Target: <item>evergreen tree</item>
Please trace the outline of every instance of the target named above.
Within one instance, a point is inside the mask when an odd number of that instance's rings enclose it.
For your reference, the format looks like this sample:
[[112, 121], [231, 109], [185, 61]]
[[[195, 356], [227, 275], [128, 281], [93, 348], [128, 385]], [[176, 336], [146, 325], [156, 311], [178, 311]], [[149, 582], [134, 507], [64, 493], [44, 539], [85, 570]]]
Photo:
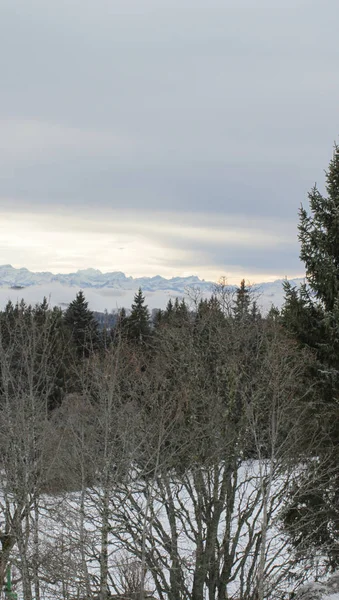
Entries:
[[128, 334], [129, 338], [135, 340], [140, 343], [144, 343], [149, 336], [151, 331], [150, 324], [150, 314], [147, 305], [145, 305], [145, 298], [142, 292], [142, 288], [139, 288], [138, 292], [135, 294], [134, 301], [131, 308], [131, 313], [128, 319]]
[[212, 295], [208, 302], [209, 316], [209, 320], [213, 323], [214, 329], [220, 329], [224, 327], [225, 323], [225, 316], [222, 310], [221, 304], [219, 299], [213, 294]]
[[279, 322], [280, 320], [280, 310], [273, 304], [272, 304], [267, 314], [267, 320], [273, 322]]
[[162, 325], [172, 325], [175, 327], [181, 327], [189, 321], [190, 313], [184, 298], [180, 301], [177, 296], [173, 304], [172, 299], [169, 299], [165, 310], [157, 310], [154, 317], [153, 321], [156, 328]]
[[115, 327], [111, 329], [109, 333], [110, 333], [109, 337], [108, 344], [117, 342], [123, 338], [127, 338], [128, 334], [128, 319], [126, 310], [123, 306], [118, 312], [116, 320]]
[[261, 319], [261, 314], [256, 301], [255, 300], [252, 304], [250, 312], [251, 320], [253, 321], [257, 321]]
[[153, 316], [153, 324], [155, 328], [159, 327], [163, 324], [164, 320], [164, 311], [160, 309], [156, 309]]
[[321, 323], [323, 316], [323, 312], [321, 306], [315, 303], [309, 290], [306, 284], [302, 284], [299, 288], [293, 286], [286, 280], [283, 285], [285, 294], [285, 301], [281, 311], [281, 322], [297, 339], [302, 344], [307, 345], [311, 348], [315, 349], [319, 346]]
[[11, 354], [13, 363], [11, 367], [13, 374], [17, 369], [19, 378], [23, 363], [25, 350], [28, 346], [34, 348], [34, 354], [36, 362], [33, 369], [34, 375], [32, 380], [38, 392], [39, 388], [39, 380], [41, 376], [40, 367], [46, 361], [45, 368], [50, 378], [49, 383], [48, 408], [51, 410], [60, 405], [65, 394], [68, 377], [68, 372], [69, 361], [67, 355], [69, 347], [68, 341], [63, 334], [62, 327], [62, 310], [56, 307], [51, 310], [45, 297], [42, 303], [36, 304], [34, 308], [26, 305], [23, 300], [14, 306], [10, 301], [6, 306], [4, 311], [0, 313], [0, 331], [1, 345], [3, 349], [12, 346]]
[[16, 318], [15, 313], [15, 309], [13, 303], [9, 300], [5, 307], [4, 311], [2, 313], [1, 311], [0, 324], [1, 338], [3, 346], [6, 347], [10, 340], [11, 334], [14, 330]]
[[34, 320], [38, 323], [42, 325], [45, 324], [48, 318], [50, 311], [48, 301], [46, 297], [44, 297], [42, 303], [36, 305], [33, 310]]
[[[333, 568], [339, 565], [339, 494], [339, 471], [338, 467], [339, 445], [338, 411], [337, 404], [339, 396], [339, 148], [335, 144], [333, 156], [326, 174], [326, 197], [321, 194], [315, 185], [309, 194], [310, 213], [302, 206], [300, 210], [299, 237], [301, 245], [300, 257], [305, 264], [307, 283], [296, 289], [286, 282], [285, 287], [285, 302], [281, 315], [282, 324], [294, 334], [301, 346], [309, 346], [316, 354], [316, 367], [310, 374], [311, 383], [319, 394], [318, 403], [314, 404], [311, 412], [324, 433], [322, 444], [316, 451], [318, 459], [326, 455], [326, 467], [321, 459], [319, 466], [313, 459], [309, 470], [300, 482], [300, 487], [294, 490], [292, 500], [285, 516], [285, 524], [293, 542], [299, 552], [310, 553], [319, 548], [327, 555], [329, 565]], [[315, 467], [317, 472], [316, 487], [314, 472]]]
[[180, 321], [180, 322], [184, 323], [188, 321], [189, 319], [189, 310], [186, 303], [184, 298], [182, 298], [177, 310], [177, 314]]
[[338, 298], [339, 286], [339, 147], [335, 145], [332, 159], [326, 174], [326, 185], [327, 197], [323, 196], [315, 185], [309, 194], [310, 215], [302, 205], [300, 211], [299, 238], [301, 245], [300, 256], [306, 267], [307, 279], [318, 300], [324, 304], [326, 310], [332, 310]]
[[117, 327], [121, 333], [125, 331], [127, 327], [127, 317], [126, 310], [123, 306], [119, 311], [117, 323]]
[[235, 319], [241, 321], [248, 318], [250, 314], [250, 308], [251, 302], [250, 289], [246, 286], [244, 278], [240, 283], [240, 287], [236, 291], [236, 297], [233, 310], [234, 315]]
[[[326, 392], [328, 401], [332, 401], [339, 391], [339, 321], [339, 179], [339, 147], [335, 145], [332, 159], [326, 174], [326, 183], [327, 197], [323, 196], [314, 185], [309, 196], [310, 213], [302, 206], [299, 212], [300, 219], [299, 226], [299, 239], [301, 244], [300, 257], [305, 264], [307, 283], [301, 286], [298, 290], [285, 283], [285, 302], [282, 312], [282, 322], [296, 337], [301, 344], [306, 344], [316, 351], [318, 359], [322, 366], [319, 370], [319, 377], [326, 373]], [[332, 389], [329, 393], [328, 385], [329, 373], [333, 384]]]
[[68, 307], [64, 315], [64, 323], [71, 333], [72, 339], [75, 345], [78, 356], [88, 356], [92, 350], [98, 349], [99, 345], [99, 341], [98, 324], [92, 312], [88, 307], [88, 303], [85, 299], [84, 293], [80, 290], [77, 294], [75, 300], [72, 301]]
[[202, 319], [204, 319], [209, 312], [209, 301], [206, 299], [201, 298], [198, 305], [197, 309], [196, 318], [196, 322], [197, 322]]
[[164, 312], [164, 318], [165, 322], [170, 322], [174, 314], [174, 308], [173, 303], [171, 297], [168, 301], [166, 308]]

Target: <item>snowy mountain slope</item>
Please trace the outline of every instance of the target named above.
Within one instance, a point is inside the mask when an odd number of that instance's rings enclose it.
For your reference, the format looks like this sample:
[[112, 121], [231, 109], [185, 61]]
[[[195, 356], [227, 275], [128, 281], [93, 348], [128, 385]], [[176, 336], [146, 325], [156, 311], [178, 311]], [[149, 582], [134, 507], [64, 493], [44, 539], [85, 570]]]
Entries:
[[103, 273], [99, 270], [90, 268], [67, 274], [53, 274], [49, 272], [38, 272], [34, 273], [25, 268], [16, 269], [9, 265], [2, 265], [0, 268], [0, 287], [17, 286], [27, 287], [35, 285], [51, 284], [56, 282], [64, 285], [97, 289], [106, 288], [123, 289], [125, 290], [136, 289], [140, 286], [145, 291], [156, 291], [164, 289], [170, 289], [174, 291], [183, 292], [186, 286], [197, 285], [203, 289], [209, 289], [212, 283], [200, 280], [197, 276], [183, 277], [175, 277], [170, 279], [166, 279], [160, 276], [135, 278], [126, 276], [123, 272], [115, 272]]
[[[183, 297], [189, 288], [199, 288], [205, 298], [210, 295], [214, 283], [201, 280], [196, 276], [167, 279], [160, 276], [136, 278], [128, 277], [122, 272], [103, 273], [95, 269], [87, 269], [68, 274], [53, 274], [48, 272], [34, 273], [24, 268], [16, 269], [9, 265], [2, 265], [0, 269], [0, 308], [4, 307], [8, 300], [15, 302], [23, 298], [28, 303], [34, 304], [41, 301], [45, 295], [52, 305], [65, 306], [74, 299], [79, 288], [85, 290], [85, 295], [91, 309], [99, 311], [114, 310], [124, 307], [130, 307], [135, 293], [140, 286], [143, 290], [149, 308], [164, 308], [170, 298]], [[283, 279], [272, 282], [265, 282], [255, 286], [258, 303], [265, 311], [272, 305], [281, 306], [283, 302]], [[295, 279], [290, 282], [298, 286], [302, 280]]]

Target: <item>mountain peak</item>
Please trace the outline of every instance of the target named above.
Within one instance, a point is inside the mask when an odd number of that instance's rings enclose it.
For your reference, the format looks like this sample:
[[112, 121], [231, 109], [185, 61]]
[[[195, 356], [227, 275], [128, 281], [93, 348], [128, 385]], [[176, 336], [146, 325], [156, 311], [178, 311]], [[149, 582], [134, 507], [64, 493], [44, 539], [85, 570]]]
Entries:
[[[90, 298], [93, 306], [98, 306], [99, 302], [105, 303], [104, 307], [119, 305], [123, 302], [127, 302], [126, 307], [131, 303], [126, 298], [132, 298], [139, 286], [148, 297], [147, 301], [150, 306], [159, 308], [166, 304], [170, 297], [183, 297], [189, 288], [198, 288], [204, 297], [208, 297], [212, 292], [214, 283], [202, 280], [196, 275], [184, 277], [174, 277], [167, 279], [159, 275], [151, 277], [137, 277], [127, 276], [121, 271], [103, 273], [98, 269], [89, 268], [66, 274], [55, 274], [48, 272], [32, 272], [25, 268], [18, 269], [8, 265], [0, 265], [0, 290], [2, 287], [2, 296], [7, 302], [11, 288], [13, 290], [25, 288], [24, 292], [20, 291], [21, 296], [34, 302], [41, 300], [43, 296], [48, 297], [58, 295], [62, 298], [61, 302], [80, 289], [86, 290], [85, 294]], [[278, 306], [282, 305], [284, 297], [283, 278], [274, 282], [265, 282], [254, 287], [260, 294], [259, 303], [270, 307], [272, 303]], [[304, 278], [289, 279], [293, 286], [303, 282]], [[19, 297], [13, 294], [14, 301]], [[231, 286], [233, 290], [237, 286]]]
[[[29, 287], [37, 285], [48, 284], [57, 282], [66, 286], [97, 289], [107, 288], [111, 290], [129, 290], [134, 291], [140, 287], [146, 292], [151, 292], [166, 291], [181, 295], [185, 293], [186, 288], [191, 287], [198, 286], [201, 291], [210, 291], [214, 283], [209, 281], [205, 281], [194, 275], [183, 277], [174, 277], [167, 279], [159, 275], [148, 277], [138, 277], [126, 276], [122, 271], [115, 271], [104, 273], [101, 270], [93, 268], [81, 269], [75, 272], [66, 274], [55, 274], [48, 272], [32, 272], [25, 268], [15, 268], [8, 264], [6, 265], [0, 265], [0, 287], [7, 287], [16, 286]], [[268, 286], [272, 289], [282, 288], [283, 278], [270, 283], [257, 284], [255, 287], [260, 290]], [[295, 278], [292, 283], [297, 285], [302, 279]]]
[[97, 275], [102, 275], [102, 273], [99, 269], [91, 268], [87, 268], [85, 269], [80, 269], [75, 273], [80, 274]]
[[138, 277], [126, 276], [122, 271], [115, 271], [104, 273], [101, 270], [93, 268], [80, 269], [75, 272], [66, 274], [55, 274], [48, 272], [31, 272], [26, 267], [19, 268], [15, 268], [10, 265], [0, 265], [0, 287], [20, 286], [27, 287], [58, 282], [64, 285], [86, 288], [107, 288], [131, 290], [141, 286], [145, 291], [172, 290], [179, 292], [183, 292], [184, 288], [195, 283], [201, 283], [197, 276], [185, 277], [174, 277], [170, 279], [166, 279], [159, 275], [152, 277]]

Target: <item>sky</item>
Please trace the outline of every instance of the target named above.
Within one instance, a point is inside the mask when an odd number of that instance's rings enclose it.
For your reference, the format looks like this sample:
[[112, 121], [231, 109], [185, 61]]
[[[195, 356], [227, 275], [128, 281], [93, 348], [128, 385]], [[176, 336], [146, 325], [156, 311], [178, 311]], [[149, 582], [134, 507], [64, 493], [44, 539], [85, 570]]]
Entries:
[[193, 274], [214, 281], [225, 275], [231, 283], [245, 279], [256, 282], [303, 275], [297, 236], [298, 210], [315, 181], [323, 191], [324, 176], [339, 130], [339, 48], [337, 30], [339, 3], [333, 0], [109, 0], [0, 0], [0, 263], [37, 271], [68, 272], [90, 267], [137, 276], [184, 276]]

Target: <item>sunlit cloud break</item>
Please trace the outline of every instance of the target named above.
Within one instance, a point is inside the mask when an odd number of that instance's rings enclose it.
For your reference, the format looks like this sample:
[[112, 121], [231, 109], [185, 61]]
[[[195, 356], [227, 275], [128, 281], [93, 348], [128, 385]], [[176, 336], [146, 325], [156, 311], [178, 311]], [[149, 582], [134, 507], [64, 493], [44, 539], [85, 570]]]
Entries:
[[[263, 223], [261, 230], [256, 222], [246, 225], [241, 218], [224, 219], [218, 222], [207, 215], [195, 215], [194, 220], [188, 215], [182, 215], [180, 224], [175, 214], [168, 214], [165, 222], [160, 216], [145, 212], [133, 213], [110, 212], [101, 216], [90, 210], [85, 216], [70, 216], [67, 212], [63, 214], [1, 213], [0, 246], [3, 262], [36, 270], [49, 270], [63, 273], [92, 266], [103, 271], [120, 270], [132, 276], [152, 276], [159, 274], [168, 277], [196, 274], [202, 278], [216, 281], [222, 274], [234, 279], [235, 272], [245, 276], [251, 275], [236, 261], [240, 252], [259, 253], [269, 248], [272, 253], [294, 247], [294, 237], [286, 234], [280, 225], [275, 223], [276, 231], [272, 230], [274, 223]], [[270, 279], [279, 276], [278, 272], [266, 272], [254, 268], [251, 279], [261, 281], [264, 277]]]

